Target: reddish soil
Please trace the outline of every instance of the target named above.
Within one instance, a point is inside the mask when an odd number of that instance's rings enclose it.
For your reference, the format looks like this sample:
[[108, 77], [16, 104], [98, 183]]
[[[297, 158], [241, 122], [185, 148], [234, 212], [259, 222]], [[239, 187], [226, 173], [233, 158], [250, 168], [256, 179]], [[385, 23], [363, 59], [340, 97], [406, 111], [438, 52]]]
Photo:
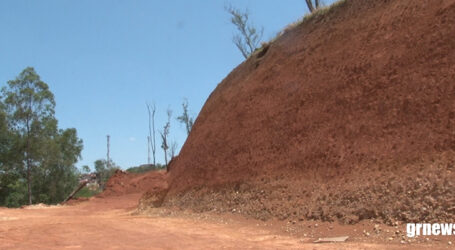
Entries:
[[412, 0], [348, 0], [333, 8], [324, 15], [316, 15], [296, 27], [289, 29], [265, 50], [252, 56], [240, 65], [219, 84], [204, 105], [179, 156], [172, 164], [169, 179], [169, 190], [159, 191], [167, 194], [163, 205], [191, 208], [197, 211], [237, 211], [246, 216], [266, 220], [274, 218], [289, 222], [303, 223], [308, 220], [337, 221], [349, 224], [368, 219], [375, 219], [391, 225], [398, 221], [455, 221], [455, 172], [455, 66], [455, 0], [418, 1]]
[[[218, 85], [205, 104], [179, 156], [173, 162], [168, 173], [127, 174], [119, 171], [107, 183], [105, 192], [87, 202], [76, 202], [71, 206], [36, 206], [25, 209], [0, 209], [0, 249], [60, 249], [64, 248], [175, 249], [251, 248], [255, 249], [302, 248], [314, 249], [425, 248], [447, 248], [452, 244], [447, 236], [409, 239], [404, 236], [404, 222], [455, 222], [455, 66], [455, 40], [453, 36], [455, 24], [455, 0], [416, 1], [412, 0], [346, 0], [323, 15], [316, 15], [297, 26], [286, 30], [283, 35], [240, 65]], [[346, 244], [312, 244], [317, 237], [351, 236]]]
[[[415, 249], [416, 244], [405, 245], [393, 242], [381, 243], [365, 243], [354, 236], [345, 243], [331, 244], [312, 244], [315, 235], [337, 235], [348, 232], [352, 235], [362, 232], [363, 225], [347, 226], [320, 224], [307, 227], [308, 237], [296, 237], [280, 233], [277, 225], [228, 216], [181, 212], [160, 208], [147, 211], [148, 216], [138, 215], [135, 210], [140, 194], [130, 194], [121, 196], [114, 196], [103, 198], [93, 198], [89, 201], [70, 206], [50, 206], [40, 205], [28, 207], [24, 209], [12, 209], [0, 208], [0, 249], [223, 249], [322, 249], [375, 249], [379, 248], [396, 249]], [[420, 246], [433, 249], [437, 248], [444, 249], [448, 243], [433, 239]]]
[[121, 170], [117, 170], [113, 176], [108, 180], [102, 193], [97, 196], [102, 197], [106, 197], [119, 196], [127, 194], [145, 193], [147, 191], [156, 189], [157, 187], [162, 188], [167, 188], [166, 171], [150, 171], [142, 174], [130, 173]]

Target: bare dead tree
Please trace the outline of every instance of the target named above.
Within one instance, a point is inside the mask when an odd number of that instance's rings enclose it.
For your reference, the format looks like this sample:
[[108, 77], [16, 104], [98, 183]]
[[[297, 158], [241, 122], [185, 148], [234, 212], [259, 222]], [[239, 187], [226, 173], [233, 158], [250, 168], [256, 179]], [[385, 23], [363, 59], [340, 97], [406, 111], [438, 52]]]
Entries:
[[[149, 130], [148, 143], [149, 147], [151, 146], [153, 158], [153, 164], [155, 167], [156, 163], [156, 152], [155, 127], [155, 121], [154, 117], [155, 117], [156, 108], [155, 104], [151, 105], [147, 103], [146, 104], [148, 110], [149, 122]], [[150, 165], [150, 152], [148, 158], [148, 162]]]
[[[309, 12], [313, 12], [320, 8], [321, 6], [320, 0], [305, 0], [308, 8], [311, 11]], [[313, 3], [314, 1], [314, 5]]]
[[176, 153], [178, 145], [176, 141], [173, 141], [171, 144], [169, 153], [169, 158], [171, 162], [173, 160], [176, 155]]
[[233, 41], [237, 48], [241, 51], [242, 55], [246, 58], [254, 52], [258, 47], [262, 38], [263, 34], [263, 26], [259, 30], [252, 25], [248, 23], [249, 18], [249, 14], [247, 10], [243, 12], [231, 6], [227, 7], [224, 8], [231, 16], [231, 23], [234, 24], [239, 32], [240, 33], [233, 36]]
[[168, 164], [167, 151], [169, 149], [168, 138], [170, 131], [170, 122], [172, 114], [172, 110], [168, 108], [167, 113], [168, 119], [164, 127], [163, 126], [163, 131], [160, 131], [162, 142], [161, 148], [162, 148], [164, 152], [165, 162], [166, 168]]

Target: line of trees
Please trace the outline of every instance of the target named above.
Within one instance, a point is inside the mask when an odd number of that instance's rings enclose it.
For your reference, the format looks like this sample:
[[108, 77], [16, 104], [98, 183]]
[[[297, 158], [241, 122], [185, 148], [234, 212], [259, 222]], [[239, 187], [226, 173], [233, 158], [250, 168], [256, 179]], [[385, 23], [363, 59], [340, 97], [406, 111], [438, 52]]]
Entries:
[[55, 116], [55, 102], [53, 93], [32, 67], [27, 67], [14, 80], [10, 80], [1, 90], [0, 99], [0, 206], [17, 207], [25, 204], [40, 203], [57, 203], [62, 201], [72, 190], [77, 185], [79, 172], [74, 165], [80, 159], [83, 146], [82, 140], [78, 138], [76, 129], [72, 128], [66, 129], [59, 129], [57, 120]]

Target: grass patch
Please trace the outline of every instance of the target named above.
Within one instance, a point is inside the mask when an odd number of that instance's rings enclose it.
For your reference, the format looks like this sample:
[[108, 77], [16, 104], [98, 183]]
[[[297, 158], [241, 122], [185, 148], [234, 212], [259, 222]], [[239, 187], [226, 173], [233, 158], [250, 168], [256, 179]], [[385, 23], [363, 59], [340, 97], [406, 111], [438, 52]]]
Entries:
[[84, 187], [73, 197], [78, 198], [89, 198], [96, 195], [100, 193], [102, 191], [99, 189], [92, 189], [88, 187]]
[[165, 166], [160, 164], [156, 164], [156, 166], [155, 166], [151, 164], [143, 164], [145, 165], [140, 165], [142, 166], [128, 168], [126, 171], [130, 173], [143, 173], [151, 171], [164, 170], [165, 168]]

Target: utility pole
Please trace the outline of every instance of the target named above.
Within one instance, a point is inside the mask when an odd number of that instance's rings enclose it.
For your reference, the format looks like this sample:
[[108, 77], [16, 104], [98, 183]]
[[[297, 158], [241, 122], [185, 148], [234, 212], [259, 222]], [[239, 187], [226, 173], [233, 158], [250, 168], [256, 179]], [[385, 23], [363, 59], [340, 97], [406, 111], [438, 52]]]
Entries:
[[106, 165], [109, 170], [110, 164], [110, 135], [107, 135], [107, 161]]

